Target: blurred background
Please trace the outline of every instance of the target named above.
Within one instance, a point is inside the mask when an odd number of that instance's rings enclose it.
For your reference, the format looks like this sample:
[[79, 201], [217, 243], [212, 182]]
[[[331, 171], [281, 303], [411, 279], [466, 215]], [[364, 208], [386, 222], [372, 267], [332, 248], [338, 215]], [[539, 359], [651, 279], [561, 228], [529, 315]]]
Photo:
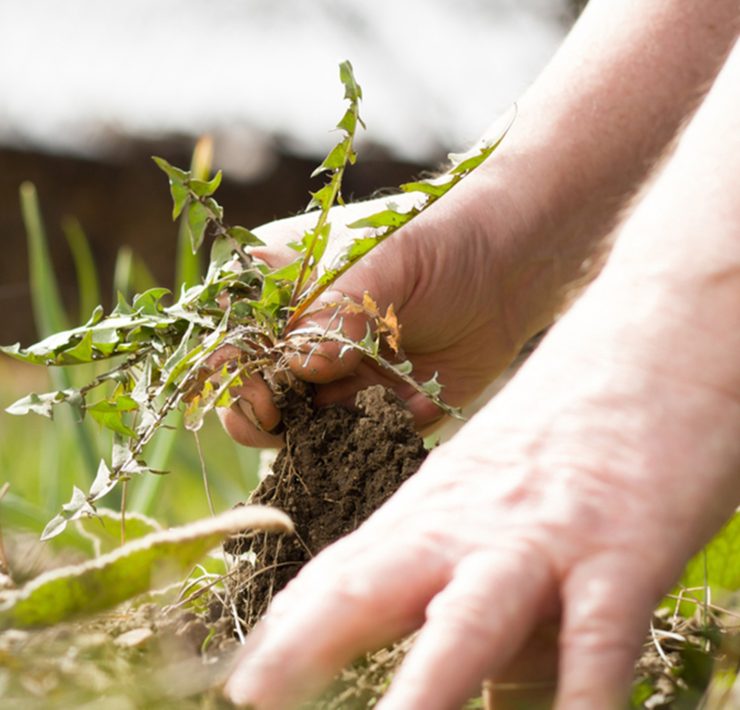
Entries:
[[[345, 196], [362, 197], [438, 166], [448, 152], [464, 149], [517, 98], [553, 54], [578, 12], [574, 0], [241, 0], [129, 0], [112, 4], [83, 0], [0, 0], [0, 234], [4, 256], [0, 261], [0, 342], [28, 344], [39, 337], [40, 273], [53, 269], [63, 312], [70, 327], [82, 320], [84, 307], [96, 298], [109, 307], [115, 289], [133, 292], [154, 284], [176, 287], [178, 225], [172, 224], [166, 179], [149, 159], [154, 153], [187, 168], [198, 137], [210, 136], [201, 148], [212, 148], [212, 167], [226, 174], [218, 195], [229, 223], [251, 226], [300, 211], [307, 203], [310, 172], [336, 140], [330, 130], [344, 111], [337, 63], [350, 58], [364, 91], [363, 114], [369, 129], [358, 138], [359, 164], [347, 173]], [[81, 429], [63, 417], [53, 423], [32, 415], [18, 419], [0, 413], [0, 481], [12, 484], [0, 511], [4, 524], [36, 531], [70, 496], [72, 483], [86, 489], [100, 455], [106, 453], [110, 442], [89, 422]], [[158, 454], [178, 484], [145, 483], [132, 493], [132, 506], [174, 522], [207, 513], [193, 438], [171, 435]], [[234, 446], [213, 421], [201, 436], [217, 507], [224, 509], [246, 494], [255, 481], [258, 453]], [[47, 235], [39, 268], [30, 272], [26, 233], [19, 203], [19, 185], [26, 180], [35, 184]], [[0, 402], [4, 407], [27, 392], [54, 389], [43, 369], [25, 366], [0, 358]], [[85, 372], [68, 374], [72, 381], [85, 380]]]

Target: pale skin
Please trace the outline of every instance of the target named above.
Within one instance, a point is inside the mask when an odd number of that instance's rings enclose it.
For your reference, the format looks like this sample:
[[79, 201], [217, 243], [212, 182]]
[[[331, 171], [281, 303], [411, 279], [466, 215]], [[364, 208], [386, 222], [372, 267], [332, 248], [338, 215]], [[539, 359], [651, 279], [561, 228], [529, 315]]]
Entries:
[[[381, 708], [458, 708], [484, 678], [556, 681], [559, 710], [620, 707], [653, 605], [674, 583], [685, 561], [730, 515], [740, 500], [740, 202], [735, 186], [740, 172], [740, 50], [736, 47], [677, 145], [617, 233], [617, 243], [602, 273], [554, 328], [514, 380], [448, 443], [433, 452], [418, 474], [360, 529], [316, 557], [280, 595], [251, 637], [225, 691], [234, 702], [262, 708], [289, 708], [319, 690], [341, 666], [362, 652], [422, 629]], [[420, 367], [439, 369], [453, 403], [469, 400], [560, 307], [562, 290], [613, 217], [618, 198], [640, 181], [720, 67], [737, 31], [737, 2], [695, 3], [661, 2], [623, 3], [620, 11], [596, 1], [538, 84], [523, 98], [507, 152], [487, 165], [337, 285], [346, 294], [371, 291], [381, 303], [397, 303], [407, 350]], [[315, 365], [294, 364], [298, 374], [322, 382], [322, 400], [341, 399], [376, 374], [362, 363], [332, 360], [330, 352]], [[224, 419], [229, 432], [242, 441], [259, 443], [261, 434], [236, 410]], [[263, 426], [272, 410], [258, 387], [245, 393]], [[410, 403], [420, 425], [431, 423], [436, 414], [414, 399]], [[589, 111], [576, 132], [564, 123]], [[596, 30], [612, 22], [608, 47]], [[562, 81], [570, 71], [580, 79], [577, 89]], [[266, 229], [278, 239], [290, 225]], [[546, 126], [538, 99], [550, 107]]]

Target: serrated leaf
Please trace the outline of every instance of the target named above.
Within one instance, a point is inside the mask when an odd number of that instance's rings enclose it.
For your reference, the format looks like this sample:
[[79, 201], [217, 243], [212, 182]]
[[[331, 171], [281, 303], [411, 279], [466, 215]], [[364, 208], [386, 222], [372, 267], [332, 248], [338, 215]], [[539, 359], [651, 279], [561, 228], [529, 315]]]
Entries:
[[409, 360], [405, 360], [399, 364], [395, 365], [395, 369], [397, 370], [399, 374], [406, 376], [410, 376], [413, 371], [413, 363]]
[[343, 116], [337, 124], [337, 128], [343, 130], [352, 136], [355, 133], [358, 121], [358, 116], [355, 110], [353, 110], [354, 107], [348, 108]]
[[112, 431], [127, 437], [135, 437], [136, 433], [124, 420], [124, 414], [137, 410], [140, 406], [134, 399], [127, 395], [121, 395], [114, 399], [105, 400], [86, 406], [86, 410], [94, 420], [106, 428]]
[[93, 338], [93, 331], [90, 329], [83, 333], [82, 337], [71, 347], [65, 348], [64, 353], [64, 359], [67, 364], [88, 363], [94, 361]]
[[363, 218], [359, 219], [347, 225], [350, 228], [356, 229], [359, 228], [380, 228], [385, 227], [398, 228], [404, 225], [414, 216], [415, 212], [401, 213], [393, 209], [386, 209]]
[[307, 213], [317, 207], [322, 211], [326, 211], [331, 208], [334, 192], [332, 182], [330, 182], [315, 192], [310, 193], [312, 198], [306, 208]]
[[69, 502], [63, 505], [61, 513], [56, 516], [47, 524], [42, 533], [40, 540], [45, 541], [54, 537], [63, 532], [69, 522], [75, 520], [85, 514], [91, 514], [95, 512], [93, 506], [89, 503], [86, 494], [76, 486], [74, 486], [72, 496]]
[[438, 380], [438, 373], [435, 373], [432, 378], [425, 382], [421, 383], [421, 389], [431, 398], [438, 398], [442, 390], [442, 386]]
[[339, 64], [340, 80], [345, 88], [345, 98], [351, 101], [356, 102], [362, 98], [362, 90], [355, 78], [352, 65], [350, 61], [346, 60]]
[[222, 220], [223, 216], [223, 208], [213, 197], [209, 197], [205, 199], [205, 205], [208, 210], [215, 215], [215, 219]]
[[143, 315], [159, 315], [163, 310], [161, 306], [161, 300], [167, 295], [171, 293], [169, 289], [162, 287], [153, 287], [140, 294], [136, 294], [132, 303], [132, 309], [136, 314]]
[[40, 394], [32, 393], [18, 400], [5, 409], [7, 413], [18, 416], [21, 416], [32, 412], [49, 418], [53, 418], [53, 406], [65, 402], [69, 402], [76, 405], [80, 403], [82, 398], [78, 390], [69, 389]]
[[380, 344], [379, 339], [375, 338], [371, 326], [367, 323], [365, 336], [357, 344], [372, 357], [376, 357], [379, 352]]
[[244, 246], [264, 246], [265, 243], [255, 234], [251, 231], [241, 226], [236, 226], [226, 229], [227, 234], [241, 245]]
[[209, 218], [209, 211], [206, 206], [199, 202], [191, 202], [187, 208], [187, 223], [191, 246], [193, 253], [196, 253], [202, 244]]
[[311, 177], [315, 177], [323, 172], [336, 170], [342, 168], [348, 160], [351, 160], [353, 153], [351, 149], [351, 140], [349, 136], [336, 145], [330, 152], [321, 164], [312, 172]]
[[258, 506], [245, 506], [183, 527], [147, 535], [98, 558], [79, 565], [61, 568], [41, 575], [22, 588], [8, 595], [0, 607], [0, 627], [38, 627], [50, 625], [83, 614], [90, 614], [107, 609], [147, 591], [165, 585], [187, 573], [197, 561], [229, 535], [249, 530], [265, 530], [288, 533], [293, 531], [293, 525], [285, 514], [275, 509]]
[[173, 202], [172, 217], [173, 221], [177, 220], [184, 208], [190, 195], [190, 192], [185, 184], [178, 182], [170, 182], [170, 191]]
[[116, 484], [116, 480], [112, 478], [111, 472], [105, 461], [101, 460], [99, 464], [96, 476], [90, 488], [89, 495], [94, 501], [103, 497], [114, 488]]
[[188, 172], [173, 166], [165, 159], [157, 156], [152, 156], [153, 160], [157, 165], [168, 177], [173, 182], [185, 182], [191, 174]]
[[193, 178], [190, 179], [189, 184], [191, 191], [199, 197], [208, 197], [215, 193], [222, 181], [222, 172], [220, 169], [213, 178], [209, 180], [201, 180]]
[[454, 184], [453, 180], [448, 179], [444, 182], [428, 181], [418, 181], [401, 184], [400, 189], [404, 192], [418, 192], [438, 198], [442, 196], [448, 192]]
[[97, 324], [103, 319], [104, 315], [104, 310], [102, 305], [97, 305], [93, 310], [89, 318], [83, 327], [89, 327], [93, 326]]

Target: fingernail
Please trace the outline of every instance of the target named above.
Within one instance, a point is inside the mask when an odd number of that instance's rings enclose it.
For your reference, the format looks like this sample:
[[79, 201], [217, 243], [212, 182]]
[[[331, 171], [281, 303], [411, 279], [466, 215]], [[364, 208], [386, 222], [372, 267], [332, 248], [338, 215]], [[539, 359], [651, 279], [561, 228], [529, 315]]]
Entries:
[[240, 409], [258, 431], [263, 432], [264, 429], [256, 414], [252, 403], [247, 399], [243, 398], [239, 398], [237, 402]]

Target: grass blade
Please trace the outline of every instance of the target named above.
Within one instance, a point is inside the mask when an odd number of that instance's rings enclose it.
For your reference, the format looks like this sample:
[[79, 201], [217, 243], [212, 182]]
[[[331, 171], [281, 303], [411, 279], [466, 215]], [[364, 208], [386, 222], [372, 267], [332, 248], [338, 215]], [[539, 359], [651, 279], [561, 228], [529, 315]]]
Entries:
[[57, 281], [52, 265], [35, 186], [32, 182], [24, 182], [20, 188], [20, 203], [27, 237], [32, 304], [36, 328], [41, 338], [69, 328], [68, 320], [65, 314]]
[[73, 257], [78, 286], [79, 323], [84, 323], [97, 305], [101, 303], [99, 279], [93, 255], [87, 238], [78, 220], [72, 217], [67, 217], [63, 222], [63, 230]]
[[[52, 264], [35, 186], [29, 182], [24, 182], [20, 188], [20, 196], [21, 208], [27, 236], [32, 304], [36, 329], [41, 338], [62, 330], [69, 328], [68, 319], [64, 311], [56, 276]], [[60, 416], [64, 421], [64, 425], [73, 430], [83, 457], [86, 472], [89, 478], [96, 469], [99, 457], [96, 446], [89, 431], [83, 427], [76, 426], [72, 419], [71, 413], [66, 412]], [[60, 494], [60, 483], [55, 466], [50, 468], [44, 467], [40, 474], [44, 479], [44, 489], [49, 500], [56, 500]], [[49, 373], [54, 389], [67, 389], [73, 384], [69, 374], [64, 368], [50, 368]]]

